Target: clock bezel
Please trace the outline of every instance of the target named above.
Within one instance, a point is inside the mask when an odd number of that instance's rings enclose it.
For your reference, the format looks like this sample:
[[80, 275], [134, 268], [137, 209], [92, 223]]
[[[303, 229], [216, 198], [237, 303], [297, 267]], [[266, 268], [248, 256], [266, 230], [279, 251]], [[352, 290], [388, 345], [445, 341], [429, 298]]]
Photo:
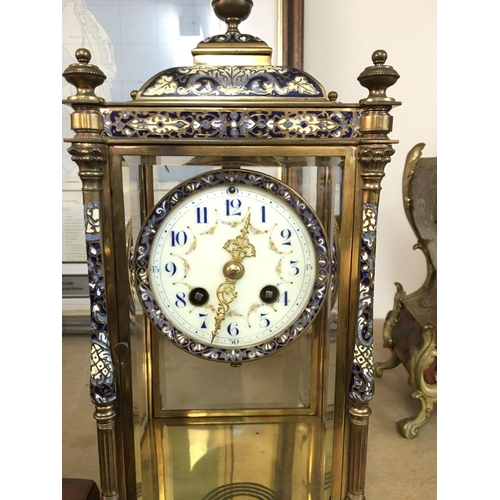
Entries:
[[[277, 178], [264, 173], [243, 168], [221, 168], [196, 175], [180, 183], [171, 190], [157, 203], [146, 218], [140, 230], [134, 252], [132, 265], [135, 278], [136, 290], [141, 304], [146, 314], [158, 331], [164, 334], [175, 346], [192, 355], [208, 360], [234, 364], [258, 360], [280, 351], [299, 337], [310, 325], [321, 308], [328, 294], [331, 270], [337, 267], [336, 249], [330, 246], [323, 226], [310, 205], [304, 198]], [[316, 274], [313, 287], [307, 305], [303, 308], [295, 322], [270, 339], [256, 345], [240, 348], [226, 348], [202, 343], [176, 328], [156, 301], [149, 279], [149, 264], [150, 250], [158, 229], [167, 215], [177, 207], [179, 203], [207, 188], [223, 185], [245, 185], [261, 189], [271, 196], [279, 198], [296, 214], [303, 223], [312, 242], [316, 264]]]

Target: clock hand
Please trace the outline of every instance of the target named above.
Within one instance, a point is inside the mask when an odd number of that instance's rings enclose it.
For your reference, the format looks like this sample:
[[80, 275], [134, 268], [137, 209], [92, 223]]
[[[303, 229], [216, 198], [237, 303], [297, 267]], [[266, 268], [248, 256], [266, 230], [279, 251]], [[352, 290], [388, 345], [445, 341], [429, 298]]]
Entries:
[[243, 275], [245, 271], [242, 261], [244, 258], [255, 256], [256, 252], [255, 247], [249, 242], [248, 235], [248, 230], [250, 219], [250, 212], [245, 221], [244, 226], [237, 237], [229, 240], [224, 244], [223, 248], [231, 254], [232, 259], [224, 265], [223, 270], [225, 281], [220, 284], [216, 293], [218, 300], [218, 307], [215, 319], [214, 329], [212, 332], [212, 343], [220, 328], [221, 323], [223, 322], [229, 309], [229, 304], [237, 297], [237, 293], [235, 289], [235, 284]]

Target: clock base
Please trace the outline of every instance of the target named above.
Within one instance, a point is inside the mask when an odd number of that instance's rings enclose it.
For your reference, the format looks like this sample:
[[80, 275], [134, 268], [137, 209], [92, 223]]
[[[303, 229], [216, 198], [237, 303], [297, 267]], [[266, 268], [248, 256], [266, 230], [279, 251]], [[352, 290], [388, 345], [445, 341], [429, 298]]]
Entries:
[[331, 449], [325, 449], [325, 445], [332, 442], [332, 420], [326, 420], [327, 428], [318, 417], [280, 417], [271, 422], [267, 418], [264, 423], [253, 418], [251, 423], [235, 419], [194, 425], [187, 420], [173, 424], [161, 419], [154, 419], [147, 428], [141, 444], [142, 484], [142, 497], [150, 499], [174, 498], [178, 500], [226, 500], [244, 498], [251, 494], [251, 498], [265, 500], [318, 498], [329, 498], [331, 489]]

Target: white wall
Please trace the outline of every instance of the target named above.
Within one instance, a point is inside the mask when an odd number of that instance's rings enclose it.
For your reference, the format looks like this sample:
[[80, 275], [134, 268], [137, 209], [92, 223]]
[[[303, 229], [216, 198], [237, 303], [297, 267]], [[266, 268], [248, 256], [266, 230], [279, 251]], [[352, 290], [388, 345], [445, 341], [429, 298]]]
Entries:
[[393, 66], [401, 76], [398, 82], [387, 90], [388, 95], [403, 104], [393, 109], [394, 125], [390, 138], [399, 140], [391, 161], [386, 168], [382, 188], [379, 216], [375, 283], [374, 318], [383, 318], [392, 307], [396, 281], [401, 283], [407, 292], [413, 292], [422, 284], [426, 273], [425, 260], [421, 251], [411, 249], [417, 240], [405, 216], [402, 199], [402, 174], [407, 153], [416, 143], [426, 143], [423, 153], [424, 158], [437, 156], [436, 64], [437, 0], [423, 0], [409, 2], [398, 0], [305, 0], [304, 29], [304, 70], [318, 78], [328, 91], [337, 90], [339, 102], [354, 103], [367, 96], [367, 90], [359, 85], [357, 78], [363, 69], [372, 65], [371, 56], [376, 49], [384, 49], [388, 54], [387, 64]]

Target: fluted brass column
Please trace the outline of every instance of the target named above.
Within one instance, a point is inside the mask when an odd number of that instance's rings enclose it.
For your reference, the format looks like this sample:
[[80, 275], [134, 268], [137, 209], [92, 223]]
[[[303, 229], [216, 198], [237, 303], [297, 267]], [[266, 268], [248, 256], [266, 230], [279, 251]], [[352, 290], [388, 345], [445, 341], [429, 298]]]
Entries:
[[395, 83], [400, 75], [390, 66], [384, 65], [388, 54], [380, 50], [373, 53], [372, 58], [374, 65], [365, 69], [358, 78], [361, 84], [369, 90], [369, 96], [360, 101], [361, 111], [360, 130], [362, 137], [362, 143], [358, 149], [358, 161], [360, 166], [362, 181], [362, 223], [357, 328], [355, 339], [353, 362], [349, 392], [351, 407], [349, 411], [350, 421], [349, 468], [347, 494], [347, 500], [364, 500], [367, 451], [368, 423], [371, 412], [369, 405], [374, 393], [373, 324], [374, 270], [379, 196], [385, 167], [395, 152], [387, 135], [392, 129], [392, 118], [389, 113], [393, 106], [400, 104], [386, 95], [386, 89]]
[[100, 487], [103, 500], [119, 500], [118, 492], [114, 401], [116, 400], [115, 372], [111, 352], [108, 327], [106, 291], [102, 261], [101, 228], [101, 200], [103, 168], [106, 163], [106, 147], [101, 138], [103, 127], [103, 123], [100, 107], [105, 101], [93, 93], [97, 86], [103, 83], [106, 77], [98, 67], [89, 63], [91, 56], [87, 49], [77, 49], [76, 56], [78, 63], [72, 64], [64, 71], [63, 75], [69, 83], [75, 86], [77, 91], [76, 95], [68, 97], [66, 102], [72, 106], [71, 125], [76, 134], [68, 151], [79, 168], [79, 175], [82, 181], [85, 229], [91, 312], [91, 348], [90, 397], [95, 406], [94, 418], [96, 419], [100, 468]]

